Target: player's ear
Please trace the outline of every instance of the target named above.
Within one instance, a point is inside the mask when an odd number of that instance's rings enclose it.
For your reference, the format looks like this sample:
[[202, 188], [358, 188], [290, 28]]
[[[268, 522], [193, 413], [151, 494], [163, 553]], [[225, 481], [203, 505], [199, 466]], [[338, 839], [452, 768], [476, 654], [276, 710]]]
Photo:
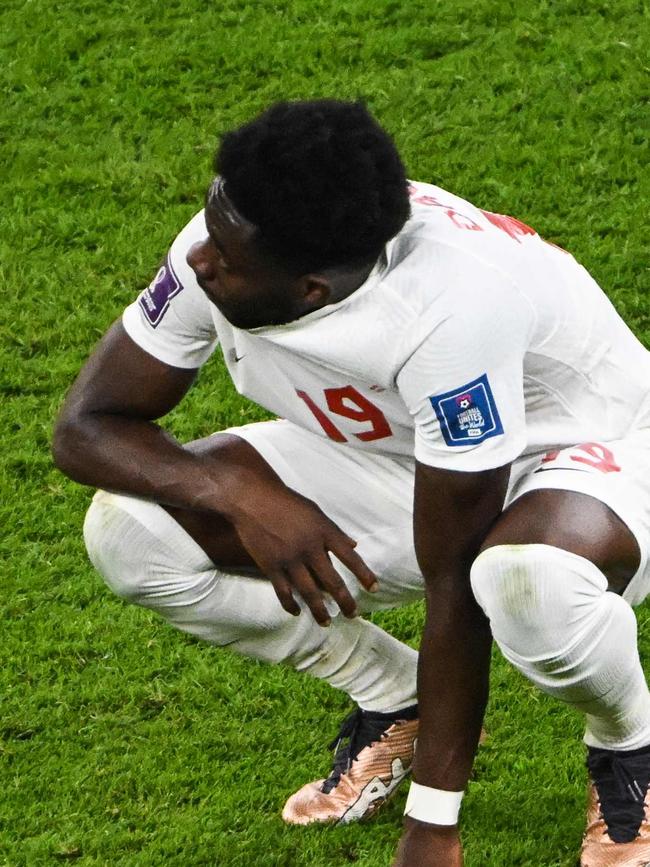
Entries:
[[300, 278], [300, 293], [304, 302], [309, 308], [316, 309], [330, 303], [332, 295], [332, 287], [330, 281], [325, 277], [319, 274], [309, 274]]

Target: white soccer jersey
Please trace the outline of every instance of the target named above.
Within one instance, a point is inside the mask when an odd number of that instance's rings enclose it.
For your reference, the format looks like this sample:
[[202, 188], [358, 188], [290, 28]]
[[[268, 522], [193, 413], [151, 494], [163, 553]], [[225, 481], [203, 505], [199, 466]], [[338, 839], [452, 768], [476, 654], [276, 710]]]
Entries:
[[486, 212], [436, 186], [412, 184], [412, 217], [389, 245], [366, 282], [349, 297], [285, 325], [243, 330], [233, 327], [206, 298], [185, 258], [190, 246], [207, 235], [202, 211], [182, 230], [154, 281], [123, 314], [124, 329], [141, 348], [167, 364], [187, 368], [202, 366], [219, 342], [236, 390], [273, 413], [344, 445], [415, 458], [428, 465], [454, 470], [477, 471], [504, 465], [519, 456], [588, 441], [621, 439], [635, 426], [650, 425], [650, 353], [639, 343], [589, 274], [567, 253], [544, 241], [531, 229], [515, 219]]

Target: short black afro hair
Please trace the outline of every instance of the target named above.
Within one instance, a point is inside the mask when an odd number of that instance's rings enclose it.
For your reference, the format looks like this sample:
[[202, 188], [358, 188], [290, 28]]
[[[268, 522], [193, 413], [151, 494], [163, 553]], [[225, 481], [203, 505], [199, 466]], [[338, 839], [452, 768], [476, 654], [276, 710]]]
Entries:
[[404, 166], [392, 140], [361, 103], [324, 99], [276, 103], [254, 120], [224, 136], [215, 158], [215, 170], [223, 179], [225, 192], [239, 212], [259, 229], [258, 242], [267, 254], [300, 271], [369, 264], [377, 259], [387, 241], [399, 232], [411, 213]]

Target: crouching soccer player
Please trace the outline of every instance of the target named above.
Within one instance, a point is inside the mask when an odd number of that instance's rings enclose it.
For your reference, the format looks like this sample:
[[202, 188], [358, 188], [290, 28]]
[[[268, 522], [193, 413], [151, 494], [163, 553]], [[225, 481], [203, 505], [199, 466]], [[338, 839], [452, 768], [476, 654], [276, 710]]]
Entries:
[[[519, 221], [482, 210], [437, 187], [408, 182], [391, 140], [361, 105], [325, 100], [279, 104], [222, 140], [205, 208], [180, 233], [153, 282], [101, 341], [70, 392], [57, 424], [54, 449], [58, 465], [74, 479], [99, 488], [85, 522], [86, 543], [92, 561], [118, 595], [157, 611], [178, 628], [251, 657], [293, 666], [345, 691], [356, 704], [328, 778], [305, 786], [288, 800], [283, 815], [287, 822], [347, 822], [370, 815], [410, 771], [419, 716], [418, 746], [397, 867], [458, 867], [462, 862], [457, 816], [477, 745], [487, 696], [491, 635], [511, 662], [540, 688], [584, 712], [592, 797], [582, 855], [582, 866], [645, 864], [650, 858], [646, 803], [650, 773], [650, 698], [637, 653], [633, 605], [650, 591], [647, 557], [650, 528], [650, 358], [582, 267]], [[218, 342], [236, 389], [283, 419], [234, 429], [182, 447], [154, 423], [179, 402]], [[427, 604], [416, 697], [416, 653], [357, 614], [405, 603], [424, 595]]]

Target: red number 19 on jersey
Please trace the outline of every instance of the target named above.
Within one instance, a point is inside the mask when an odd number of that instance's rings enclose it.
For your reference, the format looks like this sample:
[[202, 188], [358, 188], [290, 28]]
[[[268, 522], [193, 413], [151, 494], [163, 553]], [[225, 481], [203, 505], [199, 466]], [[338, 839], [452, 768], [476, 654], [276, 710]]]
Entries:
[[[323, 389], [327, 405], [331, 413], [362, 423], [367, 422], [372, 426], [353, 435], [363, 441], [370, 441], [390, 437], [392, 433], [389, 423], [379, 408], [352, 386], [348, 385], [340, 388], [331, 388]], [[347, 438], [339, 429], [330, 418], [314, 401], [306, 392], [296, 389], [297, 395], [303, 400], [319, 423], [328, 437], [337, 442], [347, 442]]]

